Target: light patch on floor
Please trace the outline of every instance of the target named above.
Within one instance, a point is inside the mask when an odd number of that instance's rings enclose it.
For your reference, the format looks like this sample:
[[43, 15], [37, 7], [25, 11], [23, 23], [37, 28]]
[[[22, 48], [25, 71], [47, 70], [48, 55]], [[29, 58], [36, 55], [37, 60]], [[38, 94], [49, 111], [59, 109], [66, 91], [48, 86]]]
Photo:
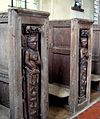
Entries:
[[49, 109], [49, 118], [47, 119], [67, 119], [69, 116], [69, 111], [63, 107], [50, 106]]
[[98, 91], [92, 90], [91, 95], [91, 102], [95, 101], [97, 98], [100, 98], [100, 91]]
[[10, 112], [9, 114], [9, 109], [1, 105], [0, 106], [0, 119], [10, 119], [9, 116]]

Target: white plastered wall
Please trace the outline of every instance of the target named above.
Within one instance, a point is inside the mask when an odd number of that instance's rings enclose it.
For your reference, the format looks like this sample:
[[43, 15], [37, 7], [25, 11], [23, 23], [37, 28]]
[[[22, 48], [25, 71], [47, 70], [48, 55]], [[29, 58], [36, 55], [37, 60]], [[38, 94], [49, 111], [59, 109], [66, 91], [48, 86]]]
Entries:
[[11, 5], [11, 0], [0, 0], [0, 12], [6, 12], [8, 9], [8, 5]]
[[41, 10], [50, 12], [51, 16], [50, 14], [50, 19], [66, 19], [77, 18], [81, 18], [93, 20], [94, 6], [94, 0], [82, 0], [82, 7], [84, 10], [84, 12], [80, 12], [72, 10], [71, 7], [74, 6], [74, 0], [40, 0], [40, 8]]

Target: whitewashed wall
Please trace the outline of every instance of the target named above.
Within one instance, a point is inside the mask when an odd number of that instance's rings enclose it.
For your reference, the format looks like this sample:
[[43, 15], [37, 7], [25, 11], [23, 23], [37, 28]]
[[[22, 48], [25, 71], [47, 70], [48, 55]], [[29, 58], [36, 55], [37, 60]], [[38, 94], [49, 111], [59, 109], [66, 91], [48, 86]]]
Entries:
[[[11, 0], [0, 0], [0, 12], [6, 12], [8, 10], [8, 8], [11, 8], [9, 6], [11, 6]], [[40, 7], [39, 5], [40, 2], [39, 2], [40, 0], [27, 0], [28, 4], [27, 4], [27, 7], [29, 9], [39, 10]], [[22, 3], [20, 1], [16, 2], [16, 0], [14, 0], [14, 3], [13, 4], [14, 4], [14, 6], [21, 7], [24, 8], [25, 7], [25, 5], [23, 1]], [[24, 0], [21, 0], [24, 1]], [[48, 1], [48, 0], [47, 0]], [[21, 3], [21, 4], [20, 4]]]
[[[71, 9], [71, 8], [74, 4], [74, 0], [28, 0], [28, 4], [29, 3], [27, 7], [30, 9], [39, 10], [50, 12], [51, 16], [50, 14], [50, 19], [64, 19], [79, 18], [90, 19], [94, 19], [92, 18], [96, 19], [96, 17], [94, 17], [94, 1], [99, 1], [97, 0], [82, 0], [82, 7], [84, 10], [84, 12], [78, 12]], [[0, 0], [0, 11], [7, 11], [8, 7], [8, 5], [12, 4], [11, 3], [11, 0]], [[21, 6], [17, 4], [19, 7]], [[97, 12], [97, 9], [96, 10]]]
[[84, 12], [80, 12], [72, 10], [71, 7], [74, 6], [74, 0], [40, 0], [40, 9], [44, 11], [47, 11], [51, 13], [50, 18], [51, 19], [66, 19], [77, 18], [92, 19], [93, 21], [94, 7], [94, 0], [82, 0], [82, 7], [84, 10]]
[[8, 7], [8, 5], [12, 4], [11, 3], [11, 0], [0, 0], [0, 12], [4, 12], [7, 11]]
[[97, 24], [99, 23], [99, 19], [100, 15], [99, 17], [100, 7], [100, 0], [94, 0], [94, 23]]

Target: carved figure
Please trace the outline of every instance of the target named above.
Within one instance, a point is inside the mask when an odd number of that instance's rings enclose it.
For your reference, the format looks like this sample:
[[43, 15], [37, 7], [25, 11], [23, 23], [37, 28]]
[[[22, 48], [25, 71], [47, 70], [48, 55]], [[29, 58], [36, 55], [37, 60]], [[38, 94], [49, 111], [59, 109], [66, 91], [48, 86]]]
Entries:
[[40, 59], [39, 52], [37, 50], [37, 40], [35, 36], [32, 36], [27, 39], [28, 40], [27, 43], [28, 49], [26, 50], [25, 57], [25, 63], [28, 69], [32, 72], [33, 72], [33, 74], [41, 72], [39, 71]]
[[87, 61], [89, 56], [88, 53], [88, 31], [83, 29], [81, 30], [80, 39], [80, 48], [79, 53], [80, 53], [79, 57], [80, 55], [79, 59], [80, 65], [79, 70], [80, 74], [79, 87], [79, 103], [81, 103], [85, 101], [86, 97], [86, 91], [87, 77], [87, 65], [88, 61]]
[[40, 72], [39, 67], [41, 62], [40, 61], [40, 57], [38, 49], [38, 32], [31, 27], [32, 26], [27, 26], [26, 29], [26, 35], [25, 33], [27, 43], [27, 47], [25, 51], [24, 58], [25, 56], [25, 64], [26, 74], [27, 90], [27, 101], [26, 101], [28, 104], [28, 108], [27, 106], [28, 112], [27, 112], [28, 114], [28, 118], [31, 119], [38, 119], [39, 117], [38, 118], [39, 114], [39, 74]]

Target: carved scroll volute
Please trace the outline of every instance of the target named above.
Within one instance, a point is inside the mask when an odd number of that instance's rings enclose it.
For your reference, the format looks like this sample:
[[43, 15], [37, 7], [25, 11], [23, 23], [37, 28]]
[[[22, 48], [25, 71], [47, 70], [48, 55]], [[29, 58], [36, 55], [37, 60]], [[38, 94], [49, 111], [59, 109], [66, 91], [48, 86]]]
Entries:
[[85, 101], [86, 99], [86, 94], [87, 80], [87, 73], [88, 59], [89, 55], [88, 54], [88, 37], [89, 31], [88, 33], [89, 30], [84, 29], [80, 29], [80, 41], [79, 56], [79, 98], [78, 102], [81, 103]]
[[27, 46], [28, 47], [24, 47], [24, 56], [23, 54], [24, 66], [23, 65], [25, 73], [24, 76], [25, 74], [24, 78], [25, 76], [25, 82], [26, 90], [23, 91], [26, 96], [26, 98], [24, 100], [26, 104], [26, 107], [24, 107], [24, 111], [26, 111], [27, 118], [30, 119], [38, 119], [39, 117], [39, 86], [40, 76], [39, 78], [40, 70], [40, 54], [38, 48], [39, 32], [38, 28], [37, 28], [33, 26], [28, 26], [24, 27], [25, 29], [25, 34], [23, 35], [26, 40]]

